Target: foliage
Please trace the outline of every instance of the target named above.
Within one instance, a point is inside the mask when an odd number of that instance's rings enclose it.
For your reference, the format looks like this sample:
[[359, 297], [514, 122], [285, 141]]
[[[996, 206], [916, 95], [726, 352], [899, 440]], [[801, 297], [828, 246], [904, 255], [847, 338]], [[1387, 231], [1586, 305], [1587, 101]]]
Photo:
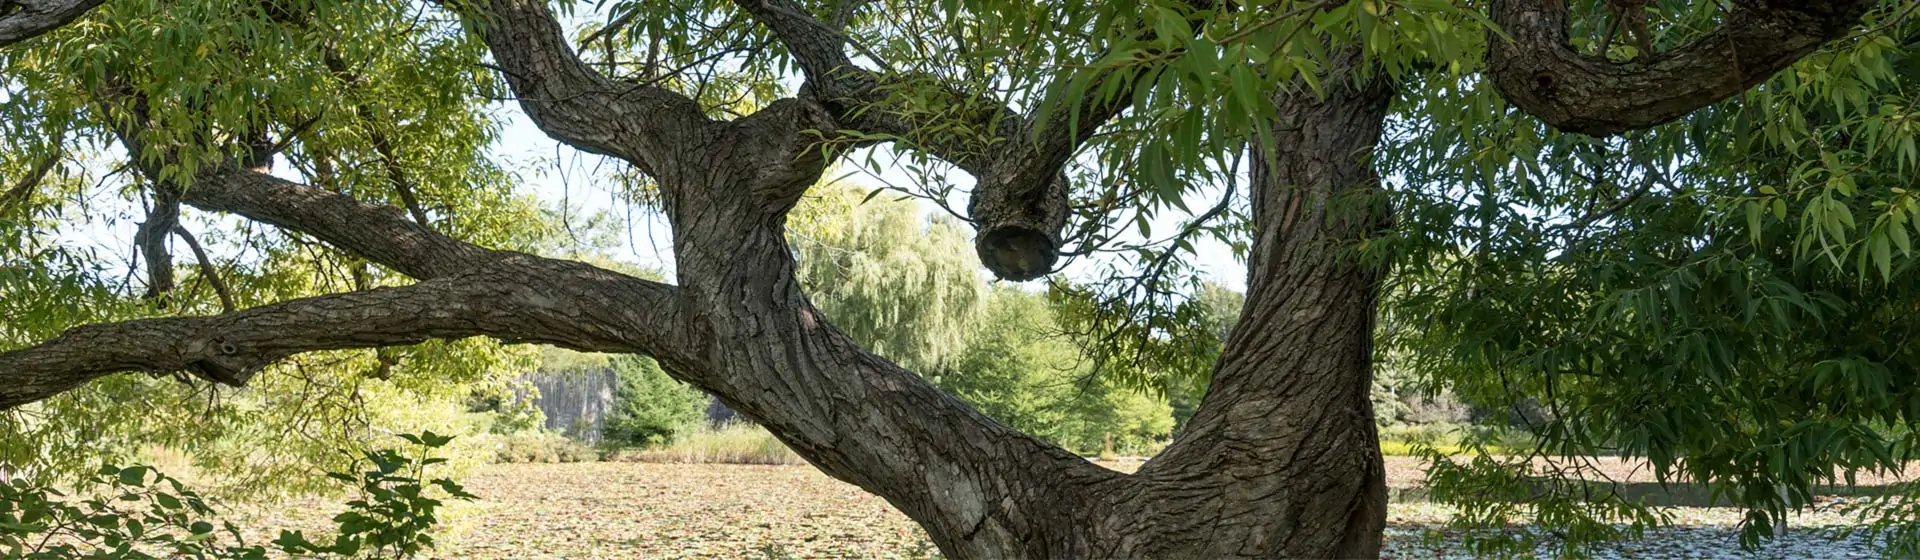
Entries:
[[[1449, 386], [1467, 400], [1503, 409], [1537, 403], [1546, 410], [1531, 427], [1545, 452], [1564, 457], [1605, 451], [1650, 458], [1662, 477], [1717, 484], [1752, 517], [1743, 541], [1753, 545], [1788, 511], [1811, 503], [1811, 488], [1864, 470], [1894, 468], [1913, 458], [1912, 428], [1920, 409], [1920, 393], [1912, 382], [1920, 364], [1911, 342], [1920, 331], [1910, 238], [1916, 206], [1905, 179], [1915, 164], [1911, 115], [1920, 68], [1909, 56], [1914, 24], [1886, 19], [1888, 26], [1809, 58], [1749, 94], [1656, 128], [1606, 140], [1557, 133], [1531, 121], [1497, 117], [1505, 107], [1485, 82], [1435, 78], [1418, 83], [1403, 100], [1393, 148], [1381, 165], [1405, 179], [1395, 194], [1403, 226], [1368, 250], [1400, 264], [1405, 290], [1389, 294], [1388, 340], [1411, 370]], [[1461, 506], [1479, 507], [1484, 495], [1463, 491]], [[1554, 510], [1544, 503], [1530, 511], [1543, 524]], [[1596, 515], [1617, 512], [1608, 503], [1586, 503]], [[1556, 498], [1580, 503], [1584, 496], [1555, 490]]]
[[396, 449], [383, 449], [365, 453], [363, 457], [370, 469], [357, 473], [333, 472], [327, 476], [358, 486], [364, 497], [347, 502], [348, 510], [332, 518], [338, 525], [336, 536], [330, 544], [316, 544], [297, 531], [283, 531], [275, 544], [288, 553], [353, 557], [410, 558], [435, 545], [430, 531], [439, 523], [437, 512], [444, 503], [433, 492], [455, 499], [470, 500], [479, 498], [467, 492], [463, 486], [447, 478], [427, 479], [429, 467], [447, 462], [444, 458], [433, 457], [432, 452], [450, 442], [453, 437], [424, 432], [397, 436], [418, 447], [415, 453], [404, 453]]
[[486, 439], [493, 444], [492, 461], [499, 463], [563, 463], [599, 460], [600, 453], [593, 448], [562, 435], [535, 429], [526, 431], [492, 436]]
[[[158, 560], [164, 558], [196, 558], [247, 560], [268, 558], [266, 548], [247, 545], [239, 528], [224, 520], [218, 528], [210, 520], [221, 517], [209, 501], [180, 482], [148, 466], [118, 467], [108, 465], [79, 480], [78, 490], [91, 497], [76, 500], [52, 486], [18, 478], [0, 484], [0, 544], [9, 558], [44, 559]], [[443, 502], [430, 496], [429, 487], [456, 499], [476, 499], [449, 478], [426, 479], [428, 468], [448, 461], [431, 455], [454, 438], [425, 432], [397, 436], [418, 447], [413, 450], [380, 449], [362, 455], [373, 469], [356, 474], [337, 472], [327, 476], [358, 486], [365, 497], [347, 502], [347, 510], [332, 519], [339, 524], [337, 536], [330, 545], [317, 545], [298, 532], [285, 532], [274, 542], [279, 552], [302, 556], [325, 555], [364, 558], [409, 558], [434, 544], [429, 532], [439, 523], [436, 513]]]
[[639, 450], [617, 452], [611, 457], [616, 460], [658, 463], [779, 465], [804, 464], [804, 460], [764, 428], [747, 422], [732, 422], [718, 426], [699, 425], [668, 443]]
[[1867, 498], [1842, 507], [1844, 514], [1871, 521], [1863, 526], [1847, 526], [1836, 532], [1841, 536], [1848, 537], [1859, 534], [1886, 544], [1883, 552], [1887, 557], [1908, 558], [1920, 557], [1920, 482], [1908, 480], [1896, 484], [1888, 493]]
[[617, 445], [644, 447], [672, 442], [682, 434], [702, 424], [709, 397], [703, 392], [667, 376], [652, 359], [634, 356], [616, 356], [610, 361], [616, 377], [613, 406], [606, 419], [602, 434], [604, 441]]
[[246, 546], [236, 528], [228, 522], [217, 528], [211, 521], [217, 516], [208, 501], [176, 480], [146, 466], [118, 467], [107, 465], [80, 480], [78, 486], [95, 497], [73, 500], [55, 487], [20, 479], [0, 483], [0, 548], [8, 559], [39, 560], [86, 558], [129, 560], [173, 558], [266, 559], [266, 549]]
[[915, 205], [891, 198], [868, 195], [846, 184], [827, 184], [814, 187], [791, 218], [789, 237], [798, 259], [796, 275], [817, 307], [835, 324], [866, 347], [914, 371], [933, 371], [957, 353], [985, 298], [985, 288], [978, 275], [979, 265], [966, 232], [950, 220], [925, 220]]
[[[1523, 514], [1543, 527], [1553, 528], [1556, 539], [1543, 542], [1537, 532], [1501, 533], [1502, 538], [1467, 538], [1466, 545], [1478, 556], [1512, 557], [1551, 547], [1556, 555], [1580, 555], [1595, 543], [1639, 539], [1648, 529], [1669, 522], [1667, 514], [1621, 497], [1606, 486], [1584, 482], [1589, 473], [1571, 472], [1591, 468], [1581, 464], [1552, 464], [1547, 468], [1563, 470], [1549, 473], [1527, 458], [1500, 460], [1485, 450], [1464, 463], [1432, 447], [1416, 451], [1429, 462], [1428, 480], [1433, 486], [1435, 501], [1460, 505], [1459, 513], [1450, 520], [1451, 525], [1468, 530], [1508, 528], [1510, 520]], [[1539, 498], [1559, 494], [1580, 494], [1590, 497], [1580, 502]]]
[[1163, 442], [1173, 428], [1172, 411], [1164, 400], [1119, 385], [1109, 378], [1096, 376], [1070, 343], [1057, 336], [1052, 313], [1043, 297], [1004, 287], [991, 293], [986, 314], [960, 356], [934, 379], [938, 385], [1011, 427], [1083, 453], [1102, 451], [1110, 433], [1115, 447], [1126, 452], [1146, 451]]

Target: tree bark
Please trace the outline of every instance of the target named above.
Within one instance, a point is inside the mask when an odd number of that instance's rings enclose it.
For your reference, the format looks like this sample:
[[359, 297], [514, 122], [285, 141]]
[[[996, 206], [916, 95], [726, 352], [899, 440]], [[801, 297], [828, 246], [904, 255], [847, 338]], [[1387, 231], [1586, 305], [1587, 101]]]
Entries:
[[1569, 41], [1569, 0], [1495, 0], [1490, 7], [1490, 16], [1506, 33], [1488, 32], [1488, 75], [1503, 97], [1520, 109], [1563, 131], [1603, 136], [1665, 123], [1754, 87], [1805, 56], [1850, 32], [1876, 1], [1870, 0], [1752, 0], [1729, 3], [1720, 27], [1668, 52], [1640, 54], [1640, 60], [1624, 64], [1576, 51]]
[[72, 22], [101, 4], [105, 0], [0, 0], [0, 48], [44, 34]]
[[1360, 66], [1357, 53], [1346, 53], [1335, 63], [1326, 98], [1298, 89], [1277, 97], [1278, 120], [1271, 124], [1277, 146], [1253, 165], [1255, 236], [1246, 302], [1195, 417], [1169, 448], [1143, 466], [1133, 479], [1138, 486], [1120, 508], [1138, 513], [1103, 523], [1101, 540], [1119, 545], [1113, 552], [1126, 557], [1197, 557], [1371, 558], [1379, 556], [1386, 504], [1383, 468], [1370, 401], [1373, 330], [1381, 268], [1362, 264], [1353, 253], [1354, 244], [1385, 226], [1386, 211], [1372, 204], [1379, 185], [1368, 155], [1377, 145], [1393, 90], [1379, 73]]
[[[1352, 48], [1329, 61], [1323, 95], [1296, 86], [1275, 97], [1274, 145], [1258, 151], [1253, 173], [1255, 234], [1245, 306], [1194, 418], [1166, 451], [1129, 476], [1101, 468], [1067, 451], [1002, 426], [909, 372], [861, 348], [822, 318], [799, 288], [784, 231], [787, 213], [830, 164], [817, 142], [839, 130], [897, 134], [919, 126], [874, 108], [873, 85], [888, 78], [853, 68], [829, 28], [786, 0], [742, 0], [741, 5], [788, 43], [808, 75], [803, 94], [731, 121], [710, 120], [694, 101], [662, 87], [613, 81], [575, 56], [545, 0], [483, 0], [452, 4], [485, 40], [525, 112], [548, 135], [578, 148], [627, 160], [658, 182], [674, 234], [677, 286], [662, 285], [577, 263], [478, 247], [435, 231], [400, 212], [233, 164], [202, 168], [179, 202], [304, 233], [419, 280], [419, 284], [290, 301], [209, 317], [174, 317], [78, 328], [61, 337], [0, 356], [0, 409], [28, 403], [115, 371], [194, 371], [219, 383], [241, 385], [262, 365], [294, 353], [475, 336], [653, 356], [670, 375], [699, 387], [763, 426], [825, 473], [878, 494], [924, 527], [949, 558], [1076, 558], [1377, 557], [1386, 513], [1384, 479], [1370, 402], [1372, 344], [1381, 268], [1360, 260], [1352, 248], [1390, 223], [1370, 161], [1395, 90]], [[980, 177], [989, 217], [982, 226], [982, 258], [1006, 278], [1050, 271], [1067, 186], [1058, 172], [1093, 128], [1122, 109], [1116, 105], [1089, 108], [1073, 132], [1005, 111], [979, 118], [1018, 120], [994, 129], [1014, 147], [984, 154], [931, 142], [921, 145]], [[1657, 93], [1625, 88], [1628, 106], [1659, 106], [1592, 130], [1654, 125], [1669, 110]], [[1542, 75], [1518, 63], [1551, 59], [1552, 54], [1509, 52], [1494, 47], [1494, 80]], [[1529, 100], [1501, 87], [1536, 115], [1587, 103], [1565, 95]], [[1564, 47], [1554, 25], [1534, 25], [1546, 42], [1518, 45], [1543, 51]], [[1776, 0], [1756, 4], [1803, 14], [1825, 13], [1801, 3]], [[1495, 2], [1495, 12], [1526, 20], [1522, 2]], [[1577, 77], [1582, 68], [1542, 66], [1538, 71]], [[1582, 126], [1591, 115], [1571, 113], [1555, 125]], [[121, 140], [137, 155], [137, 130], [127, 130]], [[1749, 68], [1709, 92], [1753, 78]], [[1802, 40], [1779, 57], [1811, 50]], [[1014, 256], [993, 259], [997, 243]]]

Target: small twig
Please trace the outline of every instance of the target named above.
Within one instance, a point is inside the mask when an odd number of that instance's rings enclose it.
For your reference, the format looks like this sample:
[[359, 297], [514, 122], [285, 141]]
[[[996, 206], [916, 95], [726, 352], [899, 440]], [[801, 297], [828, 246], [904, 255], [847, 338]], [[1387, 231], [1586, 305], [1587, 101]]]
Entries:
[[[370, 107], [364, 104], [355, 104], [353, 108], [354, 114], [370, 128], [368, 134], [370, 143], [380, 157], [388, 179], [412, 218], [423, 226], [432, 226], [415, 193], [414, 182], [401, 162], [393, 143], [385, 133], [379, 130], [376, 116]], [[337, 51], [330, 46], [323, 51], [324, 63], [331, 72], [344, 83], [351, 84], [359, 79], [358, 73], [352, 72]], [[319, 119], [317, 115], [301, 126], [301, 130]], [[298, 132], [289, 134], [288, 141]]]
[[1916, 7], [1920, 7], [1920, 0], [1908, 2], [1895, 16], [1875, 27], [1863, 30], [1841, 40], [1841, 42], [1850, 42], [1880, 32], [1904, 22], [1914, 11]]
[[20, 208], [24, 208], [31, 198], [33, 191], [58, 164], [62, 154], [54, 153], [43, 159], [3, 195], [0, 195], [0, 216], [10, 215]]
[[290, 147], [296, 137], [309, 131], [325, 114], [324, 109], [311, 117], [291, 126], [282, 139], [263, 150], [257, 151], [250, 155], [251, 160], [257, 162], [263, 162], [270, 158], [283, 152]]
[[1230, 34], [1214, 43], [1224, 45], [1244, 38], [1254, 33], [1277, 24], [1282, 21], [1310, 12], [1333, 7], [1345, 2], [1343, 0], [1321, 0], [1276, 15]]
[[641, 11], [637, 8], [628, 11], [610, 22], [605, 26], [589, 34], [580, 40], [579, 49], [583, 51], [596, 40], [604, 35], [610, 39], [612, 35], [616, 34], [628, 26]]
[[1545, 231], [1552, 233], [1569, 230], [1582, 229], [1598, 221], [1609, 217], [1624, 209], [1649, 192], [1656, 182], [1652, 171], [1643, 171], [1644, 177], [1640, 187], [1627, 195], [1615, 201], [1604, 209], [1593, 209], [1571, 222], [1551, 227]]
[[223, 313], [232, 313], [236, 308], [232, 295], [227, 285], [220, 276], [214, 264], [192, 233], [183, 226], [177, 224], [173, 229], [173, 233], [182, 239], [188, 246], [195, 256], [203, 276], [213, 288], [220, 299]]

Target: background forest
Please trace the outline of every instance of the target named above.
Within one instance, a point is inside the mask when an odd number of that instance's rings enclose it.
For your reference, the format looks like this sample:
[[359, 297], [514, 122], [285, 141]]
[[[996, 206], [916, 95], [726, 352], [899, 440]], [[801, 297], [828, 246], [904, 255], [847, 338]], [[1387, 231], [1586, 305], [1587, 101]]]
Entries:
[[[930, 372], [934, 382], [1000, 422], [1088, 456], [1151, 456], [1193, 412], [1204, 386], [1198, 371], [1151, 374], [1152, 385], [1127, 384], [1125, 377], [1099, 374], [1100, 365], [1057, 316], [1074, 311], [1062, 304], [1058, 291], [1072, 286], [1034, 289], [990, 282], [981, 275], [965, 231], [918, 204], [846, 184], [820, 188], [802, 204], [792, 236], [809, 294], [834, 323], [875, 351], [916, 371]], [[728, 422], [748, 422], [697, 390], [669, 378], [650, 360], [634, 357], [605, 357], [547, 348], [530, 379], [545, 389], [520, 388], [511, 398], [491, 396], [478, 399], [473, 409], [501, 415], [494, 432], [517, 434], [498, 457], [507, 461], [576, 460], [589, 454], [572, 446], [594, 445], [606, 452], [695, 447], [743, 437]], [[1446, 395], [1431, 393], [1388, 368], [1376, 380], [1374, 401], [1382, 424], [1394, 438], [1386, 444], [1390, 452], [1407, 453], [1414, 443], [1444, 443], [1478, 412]], [[1218, 284], [1202, 283], [1197, 298], [1215, 340], [1223, 339], [1238, 313], [1242, 295]], [[534, 409], [543, 411], [545, 431], [565, 434], [572, 442], [526, 433]], [[750, 438], [730, 444], [755, 449], [779, 444]]]

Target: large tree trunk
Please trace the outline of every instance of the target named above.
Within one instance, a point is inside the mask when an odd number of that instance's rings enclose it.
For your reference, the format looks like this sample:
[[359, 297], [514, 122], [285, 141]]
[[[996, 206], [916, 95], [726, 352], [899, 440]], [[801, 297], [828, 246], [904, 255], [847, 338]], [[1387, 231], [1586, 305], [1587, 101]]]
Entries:
[[[867, 353], [820, 319], [792, 278], [793, 263], [779, 223], [785, 207], [757, 208], [766, 219], [686, 220], [676, 223], [681, 285], [693, 293], [711, 342], [702, 372], [682, 367], [676, 372], [707, 388], [736, 410], [762, 423], [825, 472], [878, 494], [923, 525], [944, 553], [955, 558], [1067, 557], [1072, 558], [1376, 557], [1384, 524], [1385, 488], [1369, 395], [1378, 270], [1358, 264], [1352, 245], [1382, 226], [1382, 214], [1366, 196], [1379, 186], [1367, 156], [1378, 140], [1392, 91], [1381, 78], [1332, 88], [1325, 100], [1305, 90], [1279, 96], [1272, 157], [1260, 157], [1254, 171], [1256, 230], [1247, 304], [1199, 411], [1175, 444], [1132, 476], [1117, 474], [994, 423], [907, 372]], [[720, 187], [744, 180], [720, 169], [699, 176], [719, 184], [682, 186], [671, 192], [744, 192]], [[676, 200], [674, 214], [687, 217], [715, 200]], [[755, 134], [726, 141], [739, 146], [773, 134]], [[1337, 80], [1359, 80], [1357, 68]]]
[[1362, 76], [1354, 55], [1337, 64], [1325, 99], [1303, 90], [1278, 96], [1273, 153], [1253, 164], [1255, 236], [1249, 267], [1249, 291], [1240, 321], [1230, 335], [1208, 392], [1194, 418], [1166, 451], [1148, 462], [1135, 477], [1144, 489], [1126, 502], [1136, 517], [1106, 522], [1103, 540], [1126, 545], [1116, 550], [1126, 556], [1196, 557], [1372, 558], [1379, 555], [1385, 518], [1385, 484], [1371, 402], [1372, 342], [1380, 269], [1360, 264], [1353, 252], [1354, 243], [1382, 228], [1387, 213], [1372, 199], [1380, 180], [1369, 165], [1393, 92], [1382, 76]]

